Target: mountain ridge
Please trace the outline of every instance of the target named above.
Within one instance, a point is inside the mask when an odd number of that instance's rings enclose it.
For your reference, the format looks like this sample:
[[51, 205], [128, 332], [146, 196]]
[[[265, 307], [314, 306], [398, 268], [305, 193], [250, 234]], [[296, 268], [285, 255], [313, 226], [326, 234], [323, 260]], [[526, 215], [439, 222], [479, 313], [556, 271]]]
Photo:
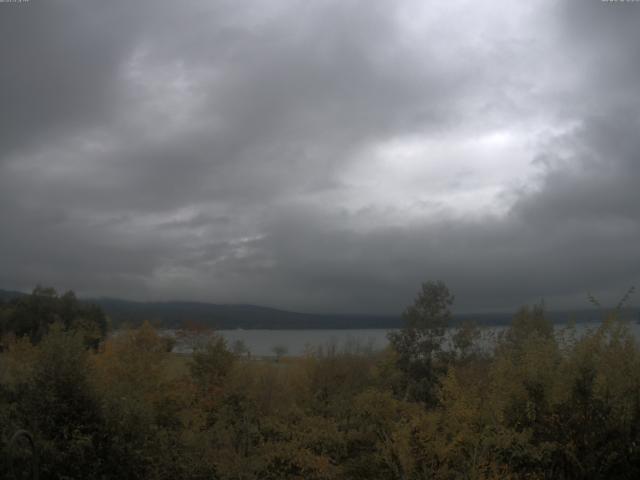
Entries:
[[[122, 299], [113, 297], [85, 297], [82, 301], [100, 306], [110, 318], [114, 329], [126, 325], [138, 325], [145, 321], [149, 321], [154, 325], [161, 328], [180, 328], [190, 325], [219, 329], [369, 329], [381, 328], [388, 329], [403, 327], [402, 315], [350, 314], [329, 313], [331, 314], [297, 312], [250, 304], [220, 304], [192, 301], [162, 301], [148, 302]], [[553, 323], [566, 323], [572, 319], [579, 323], [600, 321], [603, 317], [603, 312], [595, 309], [577, 309], [562, 311], [548, 311], [547, 315]], [[515, 312], [510, 313], [470, 313], [453, 315], [453, 325], [466, 321], [472, 320], [481, 326], [492, 326], [509, 325]], [[0, 300], [6, 301], [29, 294], [23, 292], [0, 289]], [[636, 321], [640, 312], [638, 308], [625, 308], [625, 317]]]

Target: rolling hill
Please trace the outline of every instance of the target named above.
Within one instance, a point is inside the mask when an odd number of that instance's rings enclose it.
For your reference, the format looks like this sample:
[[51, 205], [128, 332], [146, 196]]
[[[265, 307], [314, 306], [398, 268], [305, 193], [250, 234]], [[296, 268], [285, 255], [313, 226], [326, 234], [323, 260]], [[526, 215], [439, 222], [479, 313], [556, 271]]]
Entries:
[[[112, 298], [83, 298], [87, 302], [99, 305], [111, 319], [114, 328], [124, 325], [137, 325], [146, 320], [159, 327], [168, 328], [178, 328], [188, 324], [200, 325], [216, 329], [347, 329], [398, 328], [403, 324], [401, 315], [333, 314], [315, 314], [295, 312], [260, 306], [243, 304], [218, 304], [199, 302], [173, 301], [159, 302], [141, 302]], [[485, 326], [506, 325], [512, 321], [513, 313], [485, 313], [481, 314], [454, 314], [454, 324], [469, 320]], [[548, 312], [549, 318], [555, 323], [562, 323], [572, 320], [579, 322], [594, 322], [602, 319], [602, 312], [594, 309]], [[0, 300], [6, 301], [27, 294], [20, 292], [0, 289]], [[635, 308], [625, 309], [625, 316], [633, 320], [638, 318], [639, 310]]]

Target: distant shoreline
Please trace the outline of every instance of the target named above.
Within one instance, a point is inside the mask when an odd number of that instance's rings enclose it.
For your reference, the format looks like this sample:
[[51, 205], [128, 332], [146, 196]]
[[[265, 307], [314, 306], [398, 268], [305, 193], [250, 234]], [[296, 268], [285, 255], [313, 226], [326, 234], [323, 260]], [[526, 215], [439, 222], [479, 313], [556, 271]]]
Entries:
[[[172, 301], [162, 302], [141, 302], [112, 298], [81, 298], [83, 302], [92, 303], [101, 307], [111, 320], [112, 327], [116, 329], [127, 325], [136, 326], [148, 321], [158, 328], [184, 328], [191, 325], [218, 330], [356, 330], [401, 328], [404, 323], [400, 313], [396, 315], [361, 314], [325, 314], [296, 312], [260, 306], [243, 304], [233, 304], [229, 305], [198, 302]], [[600, 321], [605, 317], [603, 311], [587, 308], [570, 310], [546, 312], [547, 317], [553, 324], [565, 324], [573, 320], [577, 323], [588, 323]], [[512, 312], [453, 314], [452, 326], [473, 320], [478, 326], [504, 326], [510, 324], [517, 309]], [[640, 310], [636, 306], [624, 309], [624, 318], [634, 322], [640, 318]], [[28, 294], [23, 292], [0, 290], [0, 299], [9, 300]]]

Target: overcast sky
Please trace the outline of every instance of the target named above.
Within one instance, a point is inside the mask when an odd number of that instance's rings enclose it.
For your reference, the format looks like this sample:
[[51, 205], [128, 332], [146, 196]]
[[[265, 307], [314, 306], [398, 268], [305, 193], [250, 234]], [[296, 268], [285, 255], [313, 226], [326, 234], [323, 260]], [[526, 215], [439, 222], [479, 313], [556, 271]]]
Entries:
[[0, 3], [0, 288], [30, 290], [37, 282], [82, 293], [145, 300], [187, 299], [220, 303], [251, 303], [312, 312], [396, 313], [412, 301], [421, 281], [442, 279], [455, 292], [458, 311], [504, 310], [544, 298], [552, 308], [586, 306], [587, 290], [612, 301], [640, 278], [640, 3], [586, 0], [314, 1], [31, 0], [23, 4]]

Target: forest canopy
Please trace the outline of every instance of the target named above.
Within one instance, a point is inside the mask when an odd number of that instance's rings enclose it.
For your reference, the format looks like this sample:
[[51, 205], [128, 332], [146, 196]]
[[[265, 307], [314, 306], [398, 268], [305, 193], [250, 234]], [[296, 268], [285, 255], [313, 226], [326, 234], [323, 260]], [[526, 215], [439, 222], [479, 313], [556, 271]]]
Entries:
[[11, 334], [21, 337], [28, 337], [32, 343], [38, 343], [48, 332], [52, 325], [59, 323], [65, 331], [81, 332], [86, 346], [97, 347], [100, 341], [104, 340], [108, 327], [107, 317], [100, 307], [93, 304], [79, 301], [73, 291], [68, 291], [60, 296], [55, 289], [37, 286], [30, 295], [18, 295], [3, 302], [0, 298], [0, 338]]
[[629, 325], [613, 313], [584, 335], [570, 325], [555, 330], [542, 306], [524, 307], [514, 315], [512, 324], [488, 343], [481, 343], [483, 332], [471, 324], [455, 327], [450, 337], [445, 336], [454, 297], [443, 283], [427, 282], [404, 313], [405, 327], [391, 335], [389, 348], [378, 352], [352, 345], [344, 348], [325, 346], [296, 359], [283, 353], [277, 360], [251, 359], [243, 349], [231, 348], [215, 333], [190, 356], [170, 352], [170, 345], [149, 323], [105, 337], [106, 319], [96, 308], [78, 303], [73, 294], [57, 295], [54, 291], [37, 288], [32, 296], [3, 304], [0, 364], [0, 477], [24, 474], [33, 459], [23, 452], [19, 455], [9, 439], [15, 431], [26, 430], [34, 437], [42, 479], [327, 479], [588, 478], [636, 478], [640, 473], [640, 351]]

